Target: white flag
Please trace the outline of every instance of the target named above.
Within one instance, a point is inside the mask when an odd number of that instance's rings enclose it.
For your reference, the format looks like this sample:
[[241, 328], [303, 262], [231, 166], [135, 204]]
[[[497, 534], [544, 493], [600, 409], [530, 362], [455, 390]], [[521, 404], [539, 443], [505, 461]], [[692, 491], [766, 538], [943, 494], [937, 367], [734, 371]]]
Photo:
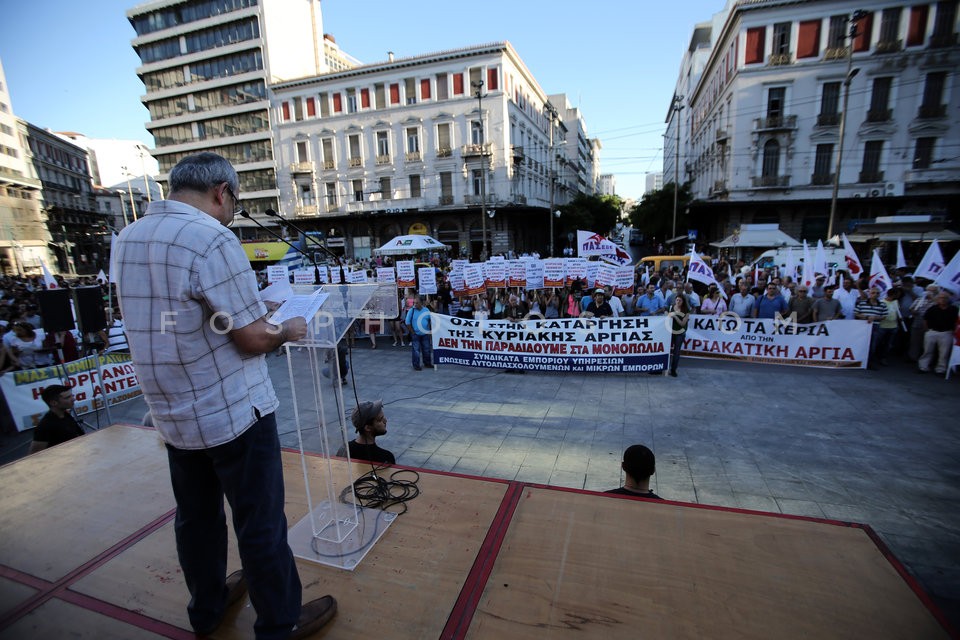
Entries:
[[856, 253], [850, 243], [845, 234], [841, 234], [845, 255], [845, 260], [847, 269], [854, 280], [856, 280], [858, 275], [863, 272], [863, 268]]
[[932, 281], [936, 281], [940, 276], [944, 270], [944, 259], [938, 244], [937, 240], [933, 240], [926, 253], [914, 273], [914, 278], [925, 278]]
[[893, 284], [882, 262], [876, 249], [874, 249], [872, 257], [869, 283], [870, 287], [875, 287], [880, 290], [881, 295], [885, 293]]
[[712, 268], [703, 261], [698, 255], [694, 249], [691, 253], [687, 277], [689, 279], [696, 280], [707, 285], [716, 285], [725, 300], [727, 297], [724, 289], [715, 278]]
[[897, 244], [897, 249], [896, 264], [895, 266], [897, 269], [906, 267], [907, 266], [903, 251], [901, 240], [898, 237]]
[[818, 274], [823, 275], [825, 278], [827, 274], [827, 265], [824, 247], [822, 241], [818, 239], [817, 247], [814, 256], [814, 261], [812, 267], [815, 276]]
[[936, 279], [935, 284], [945, 289], [952, 291], [955, 295], [960, 293], [960, 251], [958, 251], [950, 262], [944, 269], [940, 276]]
[[42, 260], [40, 261], [43, 275], [43, 282], [47, 290], [59, 289], [59, 285], [56, 279], [52, 275], [45, 264]]
[[796, 270], [795, 255], [792, 249], [787, 249], [787, 256], [785, 264], [784, 273], [785, 276], [790, 276], [791, 280], [795, 282], [796, 280]]
[[815, 284], [815, 278], [809, 250], [806, 240], [803, 241], [803, 260], [801, 281], [800, 284], [809, 288]]

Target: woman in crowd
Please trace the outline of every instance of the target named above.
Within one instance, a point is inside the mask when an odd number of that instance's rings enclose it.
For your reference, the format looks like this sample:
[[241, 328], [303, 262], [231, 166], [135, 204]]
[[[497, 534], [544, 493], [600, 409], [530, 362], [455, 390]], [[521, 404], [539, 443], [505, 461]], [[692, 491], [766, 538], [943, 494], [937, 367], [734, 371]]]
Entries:
[[690, 309], [689, 304], [685, 295], [679, 294], [675, 297], [669, 316], [671, 320], [671, 338], [669, 375], [672, 377], [677, 377], [677, 370], [679, 362], [680, 353], [690, 315]]
[[712, 284], [708, 288], [707, 294], [701, 302], [700, 309], [700, 314], [715, 315], [719, 315], [727, 311], [727, 307], [726, 303], [721, 296], [719, 289], [716, 285]]
[[20, 322], [13, 324], [13, 336], [5, 336], [6, 344], [17, 365], [21, 370], [53, 365], [53, 359], [49, 351], [44, 350], [42, 332], [38, 333], [29, 323]]
[[552, 319], [560, 318], [560, 299], [555, 290], [550, 290], [549, 293], [545, 293], [540, 297], [544, 299], [543, 308], [543, 314], [545, 318]]

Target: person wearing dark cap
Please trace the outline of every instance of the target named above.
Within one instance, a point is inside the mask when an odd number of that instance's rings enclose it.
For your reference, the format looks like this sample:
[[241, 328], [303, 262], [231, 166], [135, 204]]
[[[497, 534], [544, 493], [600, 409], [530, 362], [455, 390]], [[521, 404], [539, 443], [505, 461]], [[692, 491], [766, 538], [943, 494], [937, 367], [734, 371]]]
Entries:
[[610, 305], [606, 300], [605, 291], [603, 288], [597, 288], [593, 295], [593, 300], [587, 305], [586, 309], [581, 315], [581, 317], [597, 317], [601, 318], [613, 316], [613, 311]]
[[636, 496], [655, 499], [663, 499], [649, 489], [650, 477], [655, 473], [655, 456], [649, 448], [641, 444], [635, 444], [627, 448], [624, 453], [621, 467], [625, 474], [625, 481], [622, 487], [615, 489], [609, 490], [605, 493]]
[[345, 458], [348, 450], [351, 459], [367, 461], [377, 463], [395, 464], [395, 457], [391, 452], [378, 446], [375, 438], [387, 434], [387, 419], [384, 414], [382, 401], [363, 401], [352, 411], [351, 420], [358, 435], [345, 446], [341, 446], [336, 455]]

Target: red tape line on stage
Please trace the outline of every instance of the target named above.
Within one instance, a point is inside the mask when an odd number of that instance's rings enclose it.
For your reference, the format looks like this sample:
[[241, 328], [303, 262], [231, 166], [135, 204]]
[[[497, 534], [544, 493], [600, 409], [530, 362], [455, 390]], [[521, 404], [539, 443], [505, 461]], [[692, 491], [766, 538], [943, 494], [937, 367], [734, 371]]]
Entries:
[[98, 613], [110, 618], [173, 640], [195, 640], [197, 636], [193, 631], [187, 630], [124, 608], [88, 595], [66, 589], [57, 595], [61, 599], [84, 609]]
[[[130, 547], [151, 534], [166, 524], [174, 517], [176, 510], [172, 509], [144, 527], [123, 539], [85, 563], [74, 569], [58, 580], [52, 583], [45, 581], [41, 581], [46, 588], [41, 587], [39, 592], [26, 600], [22, 603], [0, 618], [0, 630], [4, 629], [52, 598], [61, 596], [71, 584], [89, 574]], [[11, 575], [4, 576], [15, 580], [20, 572], [11, 569]], [[39, 580], [35, 578], [31, 581], [23, 581], [29, 586], [37, 586], [34, 581]]]
[[510, 482], [497, 513], [479, 550], [475, 561], [466, 579], [441, 635], [441, 640], [450, 640], [464, 638], [471, 623], [481, 596], [491, 573], [510, 524], [525, 487], [522, 483]]

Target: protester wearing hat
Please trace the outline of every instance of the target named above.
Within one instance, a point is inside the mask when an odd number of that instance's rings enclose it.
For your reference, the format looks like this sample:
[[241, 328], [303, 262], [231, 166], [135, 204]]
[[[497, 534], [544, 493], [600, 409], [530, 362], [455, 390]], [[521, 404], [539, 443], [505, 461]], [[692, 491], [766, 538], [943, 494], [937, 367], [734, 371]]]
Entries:
[[627, 448], [624, 452], [621, 467], [625, 474], [625, 481], [622, 487], [605, 492], [612, 494], [636, 496], [655, 499], [663, 499], [649, 489], [650, 477], [655, 473], [655, 456], [649, 448], [641, 444], [635, 444]]
[[375, 438], [387, 434], [387, 419], [384, 414], [382, 401], [363, 401], [352, 411], [351, 420], [358, 434], [356, 438], [348, 443], [346, 447], [341, 446], [336, 455], [345, 458], [348, 449], [351, 460], [363, 460], [375, 463], [395, 464], [395, 457], [391, 452], [378, 446]]
[[822, 274], [817, 274], [815, 278], [815, 284], [811, 288], [810, 292], [810, 297], [815, 300], [819, 299], [824, 297], [824, 290], [825, 276]]
[[594, 291], [592, 300], [588, 305], [581, 317], [597, 317], [601, 318], [613, 316], [612, 308], [606, 298], [604, 288], [598, 288]]

